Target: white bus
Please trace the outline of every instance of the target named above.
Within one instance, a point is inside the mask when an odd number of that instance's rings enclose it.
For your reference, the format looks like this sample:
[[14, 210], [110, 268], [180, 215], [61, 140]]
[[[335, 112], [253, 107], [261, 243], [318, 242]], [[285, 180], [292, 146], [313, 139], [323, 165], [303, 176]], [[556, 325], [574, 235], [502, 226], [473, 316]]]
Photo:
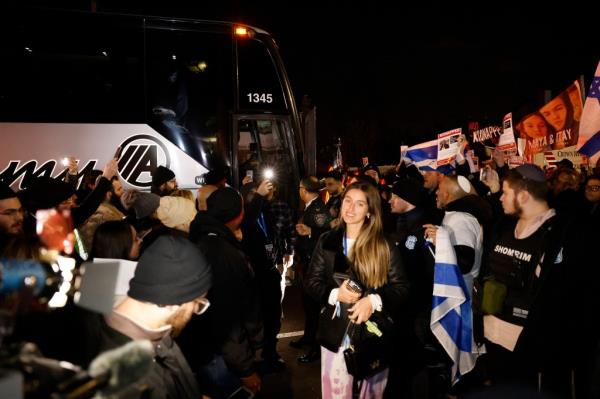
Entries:
[[0, 17], [0, 141], [0, 179], [18, 189], [27, 175], [61, 176], [67, 171], [60, 161], [67, 156], [75, 156], [79, 161], [81, 175], [92, 168], [101, 169], [120, 145], [123, 149], [119, 164], [120, 177], [130, 187], [145, 189], [150, 186], [152, 170], [162, 164], [174, 170], [181, 188], [192, 189], [201, 184], [203, 173], [225, 163], [230, 169], [229, 182], [238, 187], [242, 176], [239, 167], [256, 147], [259, 164], [274, 168], [280, 193], [294, 206], [298, 180], [303, 172], [302, 137], [299, 117], [291, 87], [275, 41], [267, 32], [253, 27], [224, 22], [176, 19], [158, 17], [15, 8], [8, 7]]

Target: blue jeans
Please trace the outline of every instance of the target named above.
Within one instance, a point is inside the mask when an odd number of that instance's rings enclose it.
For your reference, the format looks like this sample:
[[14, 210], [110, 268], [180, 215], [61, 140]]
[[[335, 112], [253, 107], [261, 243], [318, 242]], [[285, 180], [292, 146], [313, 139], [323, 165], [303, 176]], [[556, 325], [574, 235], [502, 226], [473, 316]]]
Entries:
[[210, 362], [199, 368], [198, 375], [202, 389], [207, 395], [214, 399], [228, 399], [241, 385], [241, 380], [229, 370], [222, 356], [216, 355]]

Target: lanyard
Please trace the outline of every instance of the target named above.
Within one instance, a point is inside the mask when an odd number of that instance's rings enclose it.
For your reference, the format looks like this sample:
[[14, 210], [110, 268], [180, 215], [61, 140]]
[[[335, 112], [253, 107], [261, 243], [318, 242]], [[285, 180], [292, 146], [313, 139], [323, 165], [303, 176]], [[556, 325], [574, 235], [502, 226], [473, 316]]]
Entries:
[[263, 212], [261, 212], [258, 219], [257, 218], [257, 222], [260, 228], [263, 232], [266, 238], [268, 238], [268, 232], [267, 227], [264, 216]]
[[[340, 318], [341, 312], [341, 306], [339, 300], [337, 300], [335, 305], [335, 309], [333, 313], [332, 318], [333, 319], [336, 317]], [[346, 233], [344, 231], [343, 244], [343, 252], [346, 257], [348, 256], [348, 246]], [[347, 329], [346, 332], [345, 337], [347, 337]]]
[[346, 257], [348, 256], [348, 248], [347, 237], [345, 233], [344, 232], [343, 245], [343, 252]]

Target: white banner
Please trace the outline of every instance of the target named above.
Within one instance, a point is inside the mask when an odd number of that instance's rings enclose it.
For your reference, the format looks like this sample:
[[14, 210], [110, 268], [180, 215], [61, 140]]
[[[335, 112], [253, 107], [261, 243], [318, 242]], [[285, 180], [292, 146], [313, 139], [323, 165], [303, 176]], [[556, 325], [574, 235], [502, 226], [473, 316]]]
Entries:
[[517, 148], [513, 131], [512, 113], [509, 113], [504, 116], [503, 121], [503, 133], [500, 135], [497, 147], [497, 149], [506, 153], [516, 152]]

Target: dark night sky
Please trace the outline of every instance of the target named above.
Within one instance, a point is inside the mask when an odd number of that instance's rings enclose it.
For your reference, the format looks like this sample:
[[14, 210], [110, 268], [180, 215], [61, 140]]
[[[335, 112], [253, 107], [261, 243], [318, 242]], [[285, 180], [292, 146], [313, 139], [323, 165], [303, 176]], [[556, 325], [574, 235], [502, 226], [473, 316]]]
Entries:
[[[586, 91], [600, 56], [600, 30], [588, 1], [564, 1], [562, 6], [552, 7], [549, 2], [531, 3], [525, 6], [507, 1], [494, 5], [489, 2], [455, 3], [422, 2], [411, 4], [370, 1], [361, 3], [316, 1], [267, 3], [263, 1], [211, 2], [170, 0], [163, 3], [117, 0], [97, 0], [98, 11], [125, 12], [194, 18], [228, 20], [247, 23], [268, 30], [278, 42], [298, 102], [303, 94], [311, 94], [317, 107], [319, 146], [326, 146], [334, 142], [335, 137], [342, 136], [347, 163], [355, 164], [363, 154], [378, 162], [396, 162], [399, 143], [412, 144], [434, 138], [436, 133], [465, 125], [470, 120], [487, 119], [497, 123], [505, 113], [512, 111], [518, 116], [523, 107], [541, 105], [545, 88], [557, 93], [584, 74]], [[63, 1], [67, 7], [89, 8], [90, 1]]]

